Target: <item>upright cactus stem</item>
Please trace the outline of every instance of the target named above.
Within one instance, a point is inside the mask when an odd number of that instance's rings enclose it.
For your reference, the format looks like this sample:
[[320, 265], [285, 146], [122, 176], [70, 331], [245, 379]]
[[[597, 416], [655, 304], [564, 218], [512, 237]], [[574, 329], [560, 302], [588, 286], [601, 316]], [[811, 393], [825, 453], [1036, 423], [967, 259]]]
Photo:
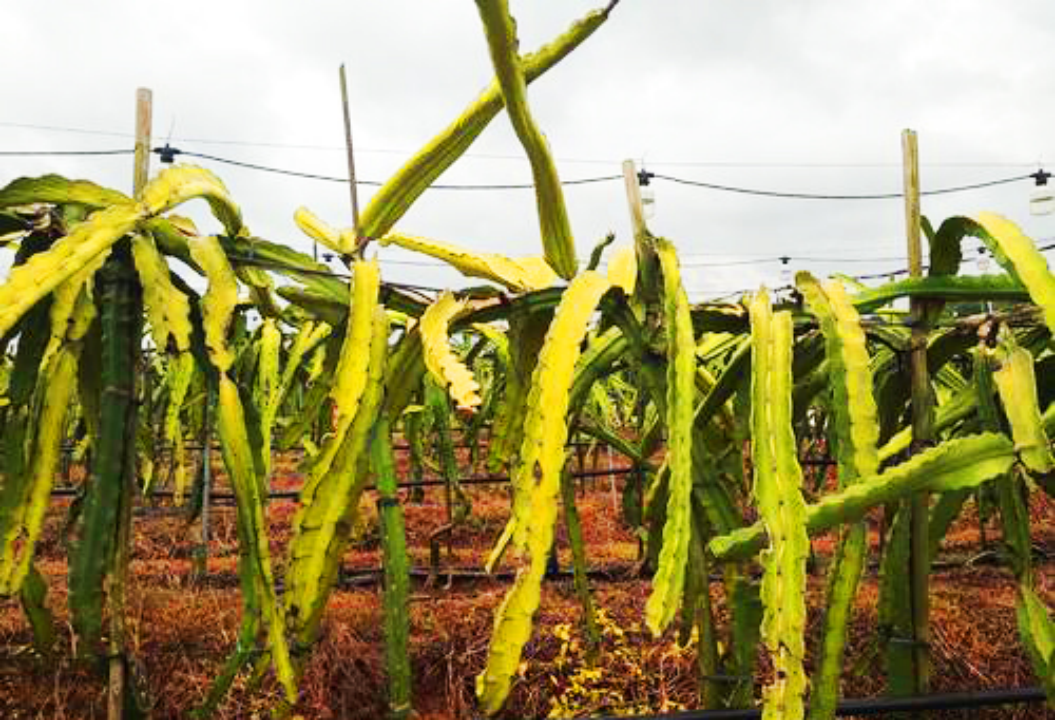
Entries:
[[409, 618], [408, 614], [409, 574], [404, 519], [397, 492], [397, 483], [388, 420], [382, 416], [375, 425], [370, 446], [371, 461], [376, 478], [384, 557], [384, 606], [385, 653], [389, 692], [389, 719], [400, 720], [411, 716], [411, 675], [409, 655]]
[[763, 720], [799, 720], [805, 715], [803, 698], [807, 683], [804, 671], [805, 646], [804, 641], [805, 622], [806, 558], [810, 549], [806, 528], [806, 507], [801, 493], [802, 479], [791, 421], [791, 367], [792, 321], [789, 311], [772, 312], [767, 292], [762, 290], [751, 301], [752, 370], [751, 381], [751, 450], [755, 474], [753, 492], [762, 520], [769, 534], [768, 547], [762, 551], [763, 578], [761, 594], [765, 611], [762, 624], [762, 638], [773, 662], [775, 678], [763, 691], [764, 703]]
[[525, 64], [519, 53], [516, 24], [509, 12], [507, 0], [475, 0], [483, 22], [497, 81], [511, 123], [529, 159], [536, 189], [537, 207], [546, 260], [561, 277], [569, 280], [575, 276], [577, 269], [574, 241], [557, 170], [546, 139], [534, 121], [528, 102]]
[[[105, 576], [115, 572], [116, 586], [110, 585], [111, 613], [123, 611], [120, 605], [123, 601], [124, 572], [114, 564], [117, 545], [128, 535], [124, 525], [132, 517], [126, 503], [132, 502], [135, 413], [135, 384], [140, 326], [138, 288], [127, 240], [118, 243], [99, 275], [102, 343], [102, 396], [98, 444], [95, 454], [81, 532], [70, 566], [70, 584], [72, 619], [83, 649], [90, 653], [96, 650], [101, 635], [104, 585]], [[123, 550], [119, 559], [128, 559]]]

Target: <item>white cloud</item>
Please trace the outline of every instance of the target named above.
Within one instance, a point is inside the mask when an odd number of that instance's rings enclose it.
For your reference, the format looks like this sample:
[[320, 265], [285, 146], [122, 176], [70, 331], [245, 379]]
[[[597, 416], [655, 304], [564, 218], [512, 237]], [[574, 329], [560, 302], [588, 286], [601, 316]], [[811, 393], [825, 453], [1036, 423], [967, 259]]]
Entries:
[[[565, 178], [617, 174], [623, 157], [644, 158], [652, 171], [734, 185], [804, 192], [869, 193], [899, 190], [900, 129], [919, 130], [924, 188], [957, 185], [1030, 172], [1030, 167], [965, 166], [959, 164], [1055, 162], [1055, 56], [1049, 50], [1055, 6], [1043, 0], [996, 3], [974, 0], [863, 2], [720, 2], [623, 0], [605, 27], [529, 92]], [[155, 143], [163, 142], [172, 127], [181, 149], [334, 176], [345, 173], [337, 66], [347, 63], [360, 178], [382, 179], [406, 156], [372, 150], [413, 151], [457, 115], [491, 77], [477, 11], [468, 0], [269, 2], [78, 2], [53, 0], [6, 8], [1, 122], [132, 132], [135, 87], [155, 90]], [[672, 238], [684, 253], [725, 254], [725, 258], [791, 255], [861, 259], [904, 255], [900, 203], [795, 201], [731, 195], [657, 182], [656, 231]], [[533, 197], [525, 192], [463, 193], [432, 191], [400, 223], [405, 230], [475, 247], [514, 253], [540, 253]], [[292, 223], [292, 211], [303, 203], [334, 223], [348, 222], [347, 190], [339, 184], [294, 179], [205, 163], [224, 178], [257, 234], [311, 248]], [[621, 182], [567, 190], [581, 257], [609, 229], [629, 240], [629, 223]], [[925, 200], [924, 211], [935, 217], [986, 209], [1007, 213], [1037, 237], [1055, 236], [1055, 221], [1027, 216], [1028, 184], [1023, 183]], [[60, 172], [128, 190], [131, 172], [129, 158], [0, 158], [0, 184], [21, 175]], [[524, 50], [533, 49], [603, 0], [553, 3], [514, 2]], [[105, 148], [130, 145], [129, 138], [37, 131], [0, 125], [0, 150]], [[448, 182], [523, 182], [530, 177], [526, 162], [469, 157], [443, 177]], [[770, 264], [693, 270], [694, 292], [776, 281], [780, 268]], [[473, 148], [475, 154], [520, 155], [520, 148], [501, 114]], [[397, 280], [458, 282], [427, 269], [395, 266], [385, 272]], [[326, 146], [332, 150], [206, 145], [188, 138]], [[802, 264], [817, 272], [886, 270], [892, 263]], [[732, 163], [740, 167], [676, 165], [683, 162]], [[576, 163], [575, 159], [609, 159], [610, 164]]]

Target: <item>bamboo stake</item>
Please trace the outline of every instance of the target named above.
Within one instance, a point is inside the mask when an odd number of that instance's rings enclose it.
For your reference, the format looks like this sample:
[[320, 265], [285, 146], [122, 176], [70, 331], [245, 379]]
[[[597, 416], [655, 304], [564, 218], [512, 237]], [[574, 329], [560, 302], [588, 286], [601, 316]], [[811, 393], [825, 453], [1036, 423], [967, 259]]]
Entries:
[[353, 226], [358, 233], [359, 219], [359, 208], [352, 138], [349, 103], [346, 81], [345, 65], [341, 64], [339, 73], [342, 97], [343, 114], [349, 179], [349, 185]]
[[[929, 493], [921, 492], [914, 495], [911, 501], [911, 595], [915, 689], [917, 694], [925, 693], [929, 684], [929, 558], [928, 527]], [[927, 345], [928, 333], [925, 301], [913, 297], [910, 301], [910, 311], [913, 322], [911, 340], [911, 401], [913, 434], [912, 449], [913, 455], [928, 446], [933, 441], [933, 402], [927, 366]], [[910, 129], [902, 132], [905, 211], [909, 274], [912, 279], [922, 277], [920, 189], [917, 134]]]

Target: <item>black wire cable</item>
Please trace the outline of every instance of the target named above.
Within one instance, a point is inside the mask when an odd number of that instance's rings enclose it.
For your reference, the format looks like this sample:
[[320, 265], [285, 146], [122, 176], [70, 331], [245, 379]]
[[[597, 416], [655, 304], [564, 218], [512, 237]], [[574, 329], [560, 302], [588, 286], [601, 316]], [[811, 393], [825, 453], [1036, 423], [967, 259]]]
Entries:
[[[651, 177], [679, 184], [715, 190], [749, 195], [793, 199], [818, 200], [882, 200], [903, 198], [903, 193], [855, 194], [820, 194], [776, 191], [739, 187], [686, 179], [658, 173], [650, 173]], [[919, 192], [921, 196], [941, 195], [1007, 184], [1033, 178], [1031, 174], [1017, 176], [984, 182]]]
[[95, 156], [118, 155], [125, 155], [134, 154], [135, 149], [111, 149], [109, 150], [75, 150], [53, 151], [0, 151], [0, 156], [6, 156], [10, 157], [17, 156], [23, 157], [44, 156]]
[[[721, 168], [791, 168], [812, 169], [847, 168], [851, 169], [892, 168], [902, 168], [901, 162], [808, 162], [706, 161], [650, 160], [649, 164], [655, 166]], [[195, 144], [304, 150], [345, 151], [344, 145], [324, 145], [305, 143], [290, 143], [173, 136], [168, 141]], [[112, 137], [135, 138], [134, 133], [4, 121], [0, 121], [0, 127], [37, 130]], [[953, 161], [921, 163], [924, 168], [1015, 168], [1037, 167], [1036, 162]], [[557, 162], [580, 164], [615, 165], [620, 163], [622, 159], [556, 157]], [[467, 158], [527, 161], [527, 156], [520, 154], [467, 153], [462, 156]], [[357, 152], [410, 155], [414, 150], [378, 148], [362, 148]]]
[[[683, 263], [682, 267], [700, 268], [704, 269], [737, 266], [783, 263], [786, 261], [855, 263], [860, 262], [887, 262], [898, 261], [903, 258], [826, 258], [795, 256], [778, 256], [770, 258], [762, 258], [724, 263]], [[273, 260], [264, 260], [247, 256], [236, 255], [231, 258], [245, 264], [253, 265], [267, 269], [348, 280], [351, 275], [330, 270], [307, 269]], [[442, 262], [434, 262], [378, 258], [382, 264], [456, 269]], [[899, 268], [894, 270], [860, 275], [846, 276], [858, 281], [891, 278], [908, 274], [908, 268]], [[742, 289], [733, 291], [693, 291], [701, 294], [715, 296], [706, 301], [713, 302], [739, 295], [755, 292], [755, 289]], [[441, 293], [442, 289], [434, 287], [386, 281], [386, 284], [396, 287], [435, 293]], [[1055, 241], [1037, 247], [1038, 252], [1044, 252], [1055, 249]], [[969, 258], [964, 258], [961, 262], [968, 262]], [[980, 247], [967, 250], [984, 249]]]
[[[725, 185], [681, 178], [659, 173], [649, 173], [650, 177], [688, 186], [749, 195], [790, 199], [823, 200], [876, 200], [897, 199], [903, 197], [903, 193], [857, 194], [822, 194], [775, 191]], [[167, 146], [153, 149], [154, 153], [170, 159], [180, 155], [258, 171], [329, 182], [348, 183], [348, 178], [305, 172], [235, 160], [214, 155], [181, 150]], [[0, 151], [0, 156], [14, 157], [55, 156], [97, 156], [133, 154], [134, 150], [107, 150], [41, 151]], [[1033, 173], [984, 182], [923, 191], [920, 196], [929, 196], [954, 193], [1002, 185], [1033, 178]], [[536, 186], [532, 183], [481, 183], [477, 184], [434, 184], [429, 187], [436, 190], [532, 190]], [[574, 179], [561, 181], [562, 185], [571, 186], [623, 180], [623, 175], [609, 175]], [[357, 185], [379, 187], [384, 183], [370, 180], [356, 180]]]
[[[894, 199], [903, 197], [902, 193], [846, 195], [797, 193], [772, 191], [730, 186], [685, 179], [663, 174], [649, 173], [649, 177], [686, 185], [722, 191], [760, 196], [817, 200], [859, 200]], [[777, 256], [721, 262], [683, 262], [682, 266], [703, 269], [770, 264], [778, 262], [857, 263], [892, 262], [902, 258], [843, 258], [808, 256]], [[303, 172], [239, 161], [208, 154], [180, 150], [166, 146], [162, 148], [154, 148], [153, 152], [170, 159], [179, 154], [248, 169], [310, 179], [344, 183], [350, 182], [347, 178]], [[97, 156], [134, 154], [134, 149], [110, 149], [105, 150], [31, 151], [0, 151], [0, 156]], [[920, 195], [939, 195], [1001, 185], [1033, 178], [1033, 173], [985, 182], [926, 191], [922, 191]], [[532, 183], [518, 184], [434, 184], [431, 188], [445, 190], [510, 190], [533, 189]], [[621, 180], [621, 174], [561, 181], [565, 186]], [[391, 259], [382, 261], [394, 265], [429, 267], [446, 267], [445, 263]], [[273, 269], [284, 269], [297, 272], [344, 278], [342, 274], [272, 264]], [[854, 276], [855, 280], [878, 279], [907, 274], [906, 268], [893, 271]], [[377, 181], [361, 180], [356, 184], [375, 187], [383, 185]], [[402, 286], [435, 292], [439, 289], [406, 284]], [[1055, 248], [1055, 242], [1037, 248], [1041, 253]], [[720, 294], [722, 298], [751, 291], [744, 290]]]
[[40, 130], [88, 135], [134, 138], [134, 133], [108, 131], [89, 129], [23, 123], [9, 122], [0, 122], [0, 127]]
[[[893, 278], [902, 275], [907, 275], [910, 271], [906, 268], [899, 268], [891, 271], [850, 276], [846, 276], [857, 281]], [[706, 302], [716, 302], [724, 299], [755, 292], [755, 289], [742, 289], [733, 291], [700, 291], [701, 294], [716, 295]], [[1050, 242], [1036, 247], [1038, 252], [1046, 252], [1055, 249], [1055, 242]], [[789, 260], [809, 261], [809, 260], [826, 262], [827, 260], [816, 258], [789, 257]], [[837, 262], [863, 262], [865, 259], [841, 259]], [[784, 257], [762, 260], [758, 262], [782, 261]], [[985, 250], [985, 245], [968, 249], [968, 251]], [[876, 262], [883, 261], [884, 259], [878, 258], [869, 261]], [[969, 258], [962, 258], [961, 263], [969, 262]], [[922, 269], [926, 270], [928, 266], [924, 265]], [[774, 288], [778, 290], [783, 288]]]
[[729, 261], [716, 262], [702, 261], [688, 261], [679, 263], [681, 268], [718, 268], [775, 263], [781, 262], [782, 257], [767, 257], [765, 258], [759, 258]]
[[[722, 191], [759, 196], [816, 200], [866, 200], [895, 199], [903, 197], [903, 193], [863, 194], [851, 195], [835, 194], [791, 193], [730, 186], [685, 179], [663, 174], [649, 173], [652, 177], [680, 184]], [[180, 150], [173, 148], [155, 148], [154, 152], [160, 154], [167, 152], [172, 155], [179, 154], [249, 169], [291, 176], [334, 182], [349, 183], [347, 178], [296, 171], [233, 160], [213, 155]], [[941, 195], [1007, 184], [1033, 178], [1031, 173], [997, 180], [920, 192], [921, 196]], [[533, 183], [510, 183], [506, 184], [433, 184], [430, 189], [445, 190], [530, 190], [535, 188]], [[621, 174], [560, 181], [562, 185], [578, 185], [623, 180]], [[378, 187], [383, 184], [377, 181], [357, 180], [358, 185]]]
[[[189, 157], [207, 160], [242, 168], [302, 178], [344, 183], [348, 183], [349, 179], [337, 177], [278, 168], [229, 159], [207, 154], [178, 150], [174, 148], [155, 148], [153, 152], [163, 156], [167, 153], [183, 155]], [[370, 186], [381, 186], [379, 182], [366, 180], [357, 180], [357, 185]]]
[[[238, 263], [278, 271], [285, 271], [296, 274], [333, 278], [343, 280], [350, 280], [352, 276], [348, 273], [344, 273], [331, 270], [312, 269], [290, 264], [275, 260], [264, 259], [229, 253], [228, 257]], [[396, 288], [441, 294], [445, 289], [409, 283], [396, 282], [385, 280], [383, 284]], [[454, 267], [439, 263], [434, 263], [438, 267]], [[390, 262], [381, 258], [380, 263]]]
[[[758, 196], [819, 200], [863, 200], [894, 199], [903, 197], [902, 193], [846, 195], [780, 192], [722, 185], [691, 180], [663, 174], [650, 173], [651, 177], [685, 185]], [[285, 175], [333, 182], [348, 183], [348, 178], [309, 173], [238, 161], [213, 155], [180, 150], [173, 148], [155, 148], [154, 152], [160, 154], [167, 152], [171, 155], [179, 154], [249, 169]], [[429, 188], [439, 190], [530, 190], [535, 188], [533, 183], [509, 183], [505, 184], [434, 184]], [[920, 192], [921, 196], [940, 195], [1001, 185], [1031, 179], [1032, 175], [1026, 174], [1009, 178]], [[578, 185], [623, 180], [623, 175], [608, 175], [560, 181], [562, 185]], [[358, 185], [379, 187], [383, 184], [377, 181], [357, 180]]]
[[[901, 275], [905, 275], [909, 272], [907, 268], [901, 268], [893, 271], [852, 276], [849, 276], [856, 280], [881, 279]], [[1036, 249], [1039, 252], [1046, 252], [1055, 248], [1055, 242], [1051, 242], [1046, 244], [1037, 246]], [[986, 245], [966, 249], [969, 251], [977, 251], [986, 250]], [[962, 258], [961, 263], [968, 262], [970, 258]], [[927, 265], [922, 267], [927, 270]]]
[[[303, 172], [239, 161], [208, 154], [179, 150], [172, 148], [156, 148], [152, 151], [160, 155], [166, 153], [177, 154], [253, 170], [303, 178], [348, 184], [350, 180], [346, 178]], [[531, 182], [521, 184], [432, 184], [429, 189], [442, 190], [529, 190], [535, 187]], [[580, 185], [618, 180], [622, 180], [621, 174], [560, 181], [562, 185]], [[379, 187], [384, 183], [370, 180], [356, 180], [357, 185]]]

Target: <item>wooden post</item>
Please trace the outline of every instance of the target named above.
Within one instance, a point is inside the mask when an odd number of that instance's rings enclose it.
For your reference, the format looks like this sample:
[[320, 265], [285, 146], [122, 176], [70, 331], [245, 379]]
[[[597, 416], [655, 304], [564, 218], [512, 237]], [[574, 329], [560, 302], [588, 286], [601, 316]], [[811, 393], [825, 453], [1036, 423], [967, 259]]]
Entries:
[[208, 546], [210, 539], [211, 505], [212, 482], [211, 473], [211, 412], [214, 392], [212, 385], [206, 377], [207, 387], [202, 416], [202, 425], [200, 439], [201, 445], [202, 503], [200, 544], [194, 558], [194, 575], [196, 580], [203, 580], [207, 575]]
[[136, 102], [136, 132], [133, 187], [134, 195], [138, 200], [149, 178], [149, 162], [151, 138], [152, 116], [152, 91], [143, 87], [137, 91]]
[[[128, 366], [133, 372], [126, 390], [130, 394], [125, 415], [120, 483], [122, 487], [116, 532], [113, 564], [108, 591], [110, 637], [109, 646], [107, 707], [109, 720], [120, 720], [125, 717], [126, 701], [131, 692], [126, 668], [127, 628], [125, 624], [129, 564], [132, 551], [132, 508], [135, 496], [135, 443], [136, 407], [134, 400], [140, 390], [137, 386], [139, 355], [140, 312], [138, 306], [138, 285], [127, 239], [120, 241], [108, 263], [113, 263], [120, 290], [114, 292], [123, 297], [126, 307], [120, 312], [130, 312], [123, 320], [123, 332], [129, 335], [123, 342], [112, 341], [116, 352], [128, 349]], [[148, 181], [152, 117], [152, 94], [149, 89], [139, 88], [136, 95], [136, 134], [133, 185], [134, 198], [139, 199]]]
[[645, 222], [638, 172], [633, 161], [628, 159], [623, 162], [623, 173], [635, 243], [635, 248], [639, 271], [639, 280], [635, 294], [635, 299], [643, 302], [637, 306], [639, 317], [644, 317], [645, 324], [653, 336], [662, 322], [659, 302], [661, 293], [658, 260], [655, 252], [654, 241]]
[[[929, 575], [930, 565], [928, 539], [929, 493], [920, 491], [911, 498], [911, 601], [914, 636], [913, 650], [916, 694], [926, 693], [929, 683]], [[910, 301], [910, 316], [912, 321], [910, 362], [911, 368], [912, 450], [914, 454], [924, 449], [933, 439], [933, 402], [927, 364], [927, 340], [928, 336], [926, 302], [913, 297]], [[922, 277], [920, 190], [917, 135], [913, 130], [903, 130], [902, 137], [905, 212], [909, 271], [910, 278]]]
[[341, 64], [339, 73], [340, 77], [346, 145], [353, 227], [358, 231], [359, 219], [359, 210], [352, 138], [348, 95], [346, 83], [345, 65]]
[[636, 167], [633, 160], [628, 159], [623, 162], [622, 167], [635, 242], [639, 244], [639, 253], [641, 237], [648, 232], [644, 217], [644, 213], [639, 182]]

